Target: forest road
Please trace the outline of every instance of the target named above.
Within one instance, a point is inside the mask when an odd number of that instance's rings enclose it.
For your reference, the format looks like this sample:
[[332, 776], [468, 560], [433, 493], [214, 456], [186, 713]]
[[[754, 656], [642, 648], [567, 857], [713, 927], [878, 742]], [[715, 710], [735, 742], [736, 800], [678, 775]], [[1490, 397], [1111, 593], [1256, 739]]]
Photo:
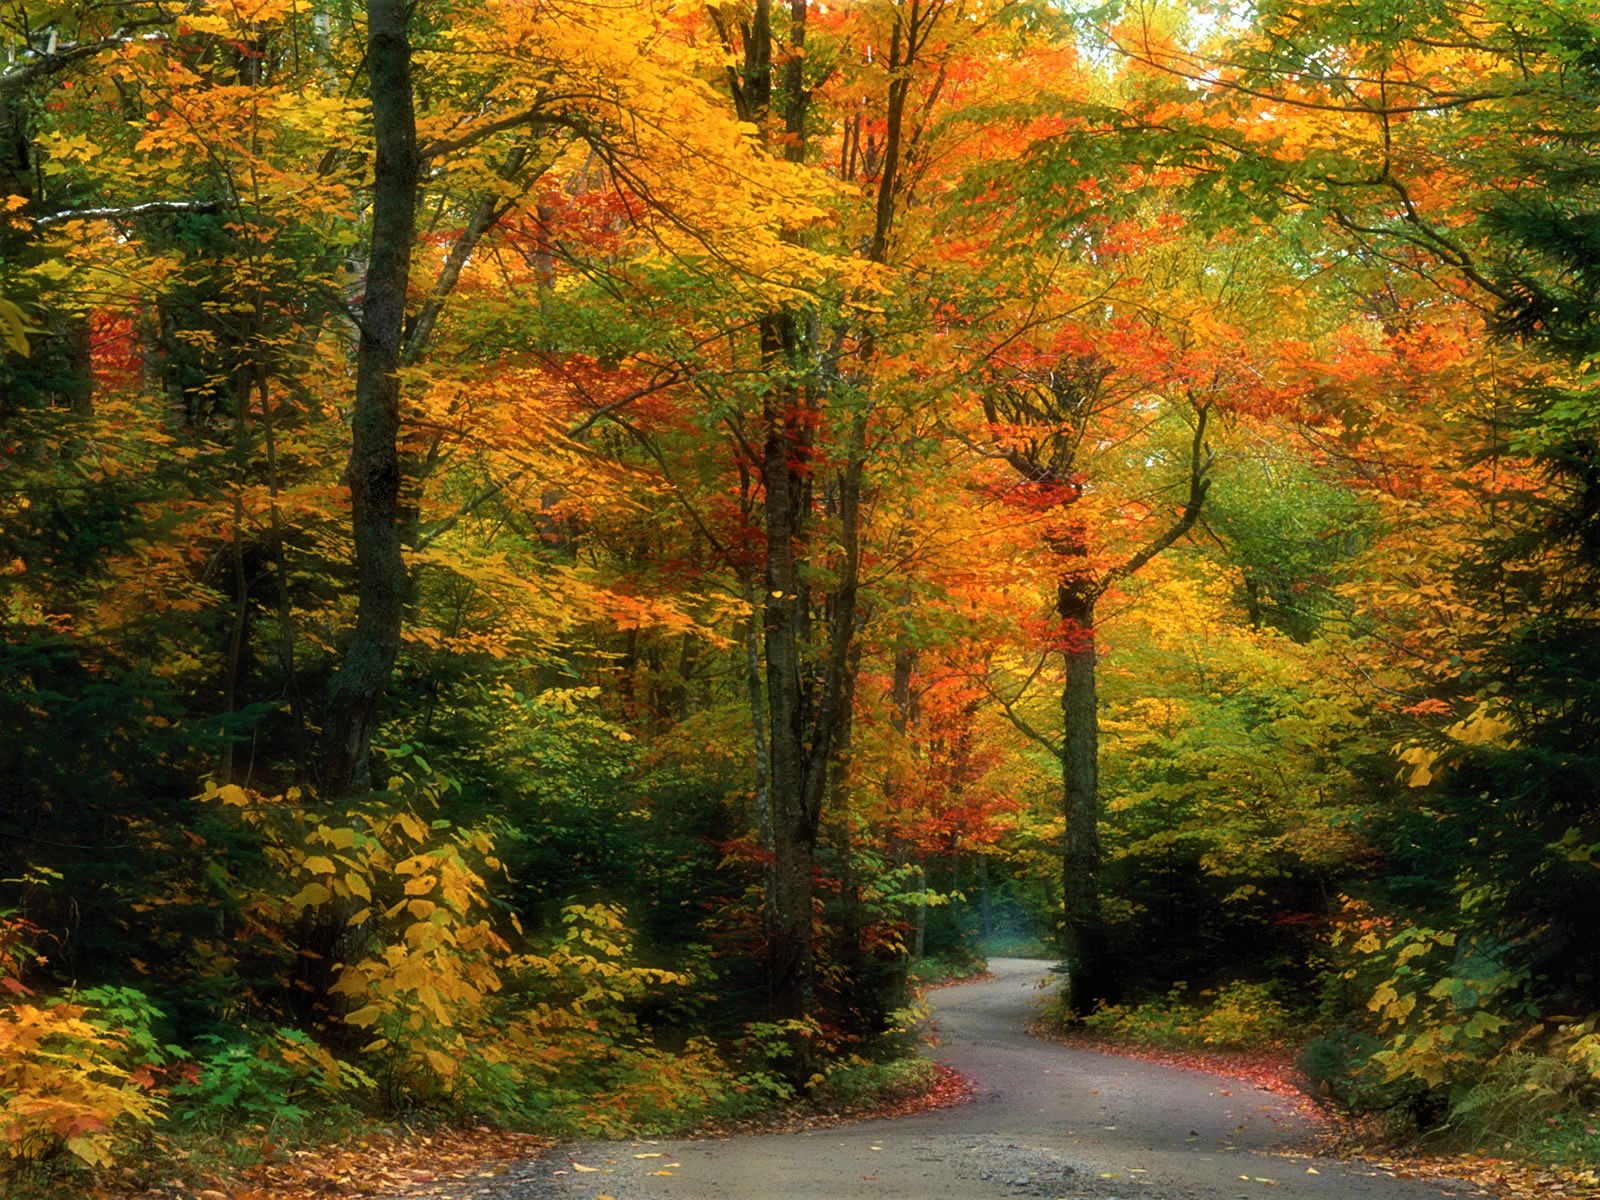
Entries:
[[1362, 1164], [1311, 1158], [1291, 1152], [1311, 1134], [1310, 1122], [1286, 1100], [1242, 1082], [1069, 1047], [1029, 1037], [1025, 1031], [1044, 1001], [1047, 962], [1000, 958], [990, 962], [992, 978], [933, 992], [933, 1018], [940, 1040], [936, 1056], [974, 1082], [978, 1096], [968, 1103], [919, 1115], [800, 1132], [647, 1142], [582, 1143], [561, 1147], [544, 1159], [523, 1164], [472, 1195], [489, 1200], [947, 1200], [992, 1200], [1004, 1197], [1059, 1197], [1074, 1200], [1412, 1200], [1476, 1194], [1474, 1186], [1453, 1180], [1398, 1180]]

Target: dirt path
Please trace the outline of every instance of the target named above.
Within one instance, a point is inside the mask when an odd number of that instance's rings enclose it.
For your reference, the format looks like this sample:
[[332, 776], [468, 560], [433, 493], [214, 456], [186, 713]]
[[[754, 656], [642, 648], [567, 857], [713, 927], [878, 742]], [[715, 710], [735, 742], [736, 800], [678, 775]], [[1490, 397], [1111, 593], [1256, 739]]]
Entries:
[[805, 1132], [697, 1140], [575, 1145], [513, 1170], [480, 1193], [495, 1200], [910, 1200], [978, 1200], [1026, 1196], [1124, 1200], [1414, 1200], [1475, 1191], [1459, 1182], [1401, 1181], [1357, 1165], [1288, 1154], [1309, 1132], [1308, 1122], [1287, 1101], [1243, 1083], [1040, 1041], [1024, 1033], [1042, 1001], [1046, 964], [1027, 960], [994, 960], [991, 980], [935, 992], [934, 1021], [941, 1040], [937, 1056], [976, 1082], [979, 1096], [971, 1103], [922, 1115]]

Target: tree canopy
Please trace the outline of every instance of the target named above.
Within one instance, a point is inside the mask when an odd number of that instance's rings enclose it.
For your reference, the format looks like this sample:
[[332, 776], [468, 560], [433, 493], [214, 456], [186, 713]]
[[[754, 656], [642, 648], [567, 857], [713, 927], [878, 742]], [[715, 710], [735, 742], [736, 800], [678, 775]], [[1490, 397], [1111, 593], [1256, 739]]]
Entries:
[[1554, 1121], [1600, 1088], [1600, 490], [1600, 20], [1577, 0], [1062, 7], [1001, 0], [568, 4], [205, 0], [191, 5], [0, 2], [0, 1013], [0, 1176], [67, 1159], [101, 1171], [137, 1152], [139, 1132], [428, 1107], [534, 1128], [617, 1132], [684, 1126], [819, 1094], [862, 1065], [897, 1061], [915, 1038], [915, 980], [1009, 942], [1061, 959], [1066, 1013], [1099, 1021], [1186, 988], [1306, 1019], [1305, 1069], [1344, 1101], [1459, 1130], [1530, 1097]]

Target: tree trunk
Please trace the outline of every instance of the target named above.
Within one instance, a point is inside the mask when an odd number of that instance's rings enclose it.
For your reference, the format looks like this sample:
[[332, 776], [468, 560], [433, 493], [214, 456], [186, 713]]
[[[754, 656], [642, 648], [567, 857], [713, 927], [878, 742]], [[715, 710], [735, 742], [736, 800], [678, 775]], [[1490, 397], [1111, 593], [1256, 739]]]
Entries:
[[1092, 1011], [1098, 1002], [1110, 999], [1113, 991], [1100, 903], [1099, 878], [1100, 865], [1095, 613], [1098, 591], [1087, 580], [1071, 580], [1058, 587], [1057, 613], [1066, 628], [1065, 679], [1061, 700], [1063, 716], [1062, 768], [1065, 829], [1063, 856], [1063, 921], [1060, 938], [1063, 960], [1068, 969], [1070, 1008], [1078, 1016]]
[[397, 654], [407, 585], [400, 538], [399, 378], [420, 166], [417, 152], [407, 24], [409, 7], [403, 0], [368, 0], [368, 65], [376, 150], [370, 251], [360, 326], [355, 403], [352, 412], [352, 448], [345, 479], [350, 488], [358, 599], [356, 627], [334, 681], [324, 727], [320, 789], [326, 798], [341, 802], [370, 788], [370, 739]]
[[[808, 621], [799, 572], [800, 545], [809, 497], [800, 471], [805, 432], [794, 421], [801, 400], [792, 384], [774, 384], [764, 409], [766, 433], [763, 460], [765, 550], [763, 644], [767, 691], [770, 807], [773, 829], [771, 895], [768, 904], [768, 984], [773, 1020], [797, 1020], [807, 1013], [811, 971], [812, 877], [816, 828], [806, 812], [807, 777], [806, 728], [810, 719], [801, 659]], [[762, 319], [763, 361], [775, 372], [785, 372], [797, 351], [795, 321], [784, 313]]]

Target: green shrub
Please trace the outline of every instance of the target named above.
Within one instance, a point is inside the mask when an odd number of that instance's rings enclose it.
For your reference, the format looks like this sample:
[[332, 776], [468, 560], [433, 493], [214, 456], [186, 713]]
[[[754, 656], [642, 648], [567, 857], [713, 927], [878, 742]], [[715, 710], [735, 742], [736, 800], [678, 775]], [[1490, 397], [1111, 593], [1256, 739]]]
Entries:
[[1339, 1027], [1307, 1043], [1297, 1058], [1297, 1065], [1318, 1094], [1345, 1108], [1356, 1111], [1389, 1114], [1398, 1131], [1418, 1124], [1427, 1106], [1425, 1086], [1413, 1080], [1388, 1080], [1384, 1071], [1371, 1057], [1386, 1044], [1367, 1032]]
[[1270, 984], [1234, 982], [1220, 988], [1196, 1021], [1196, 1029], [1202, 1045], [1232, 1047], [1281, 1045], [1292, 1036], [1296, 1025], [1293, 1015], [1276, 996]]
[[1089, 1028], [1136, 1044], [1171, 1047], [1255, 1047], [1280, 1045], [1291, 1036], [1295, 1025], [1293, 1014], [1275, 996], [1270, 985], [1244, 982], [1236, 982], [1199, 994], [1200, 1003], [1190, 1002], [1186, 984], [1176, 984], [1164, 997], [1134, 1005], [1105, 1006], [1083, 1020]]
[[919, 1057], [896, 1058], [886, 1062], [872, 1062], [856, 1056], [831, 1067], [809, 1090], [812, 1102], [822, 1108], [851, 1110], [913, 1097], [931, 1086], [937, 1078], [937, 1067], [930, 1060]]
[[322, 1117], [350, 1113], [358, 1098], [371, 1094], [377, 1085], [370, 1075], [334, 1057], [302, 1031], [279, 1028], [263, 1036], [230, 1038], [212, 1034], [198, 1039], [204, 1055], [194, 1064], [193, 1076], [171, 1087], [172, 1119], [180, 1126], [220, 1131], [242, 1125], [273, 1127], [302, 1124], [314, 1113]]
[[928, 956], [912, 961], [906, 971], [911, 982], [927, 986], [963, 979], [983, 972], [988, 964], [982, 954], [968, 947], [959, 947], [942, 954]]
[[1562, 1123], [1561, 1118], [1580, 1115], [1583, 1104], [1594, 1099], [1594, 1081], [1569, 1060], [1531, 1052], [1506, 1053], [1488, 1065], [1474, 1084], [1459, 1090], [1450, 1107], [1446, 1129], [1453, 1138], [1474, 1146], [1493, 1146], [1511, 1142], [1525, 1146], [1540, 1139], [1547, 1130]]

